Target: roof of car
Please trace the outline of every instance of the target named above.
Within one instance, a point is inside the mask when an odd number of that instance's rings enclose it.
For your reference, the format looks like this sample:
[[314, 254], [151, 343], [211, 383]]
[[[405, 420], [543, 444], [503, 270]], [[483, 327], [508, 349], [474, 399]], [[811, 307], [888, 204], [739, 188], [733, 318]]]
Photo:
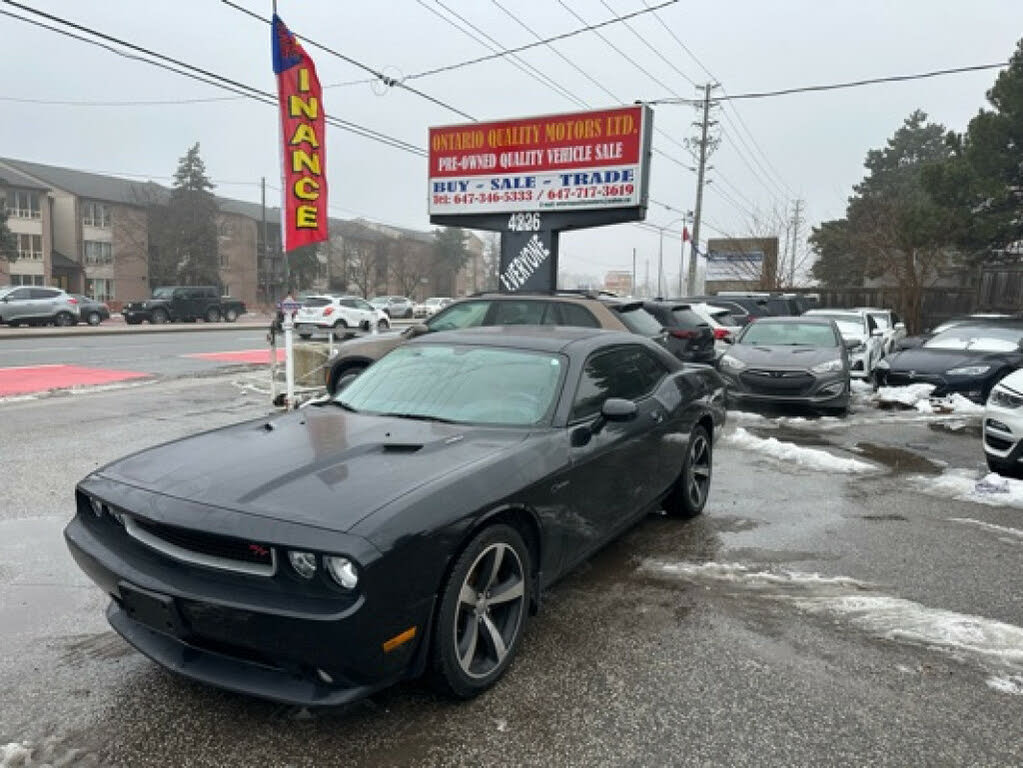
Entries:
[[843, 309], [832, 309], [817, 308], [806, 311], [803, 316], [816, 317], [844, 316], [861, 317], [861, 310]]
[[439, 331], [421, 336], [410, 343], [455, 343], [530, 349], [540, 351], [557, 352], [576, 342], [597, 337], [629, 343], [636, 343], [643, 338], [623, 331], [606, 330], [586, 327], [511, 325], [483, 326], [451, 331]]

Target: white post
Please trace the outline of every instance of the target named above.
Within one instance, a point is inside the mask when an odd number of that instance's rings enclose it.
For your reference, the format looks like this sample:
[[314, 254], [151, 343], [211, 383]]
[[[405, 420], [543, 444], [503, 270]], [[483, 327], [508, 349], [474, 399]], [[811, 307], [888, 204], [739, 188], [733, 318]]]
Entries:
[[285, 361], [286, 383], [286, 395], [285, 406], [288, 411], [295, 407], [294, 386], [293, 332], [294, 327], [294, 323], [291, 311], [284, 311], [283, 327], [285, 339]]
[[272, 326], [269, 333], [270, 351], [270, 375], [271, 381], [270, 386], [271, 404], [275, 403], [278, 395], [277, 386], [277, 372], [278, 368], [277, 355], [276, 332]]
[[334, 331], [331, 327], [328, 331], [328, 359], [333, 357], [334, 353]]

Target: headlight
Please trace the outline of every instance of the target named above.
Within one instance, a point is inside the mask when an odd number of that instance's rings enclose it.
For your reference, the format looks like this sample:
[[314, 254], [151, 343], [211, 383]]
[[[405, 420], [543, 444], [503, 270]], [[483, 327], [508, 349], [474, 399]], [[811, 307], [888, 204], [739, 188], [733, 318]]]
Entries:
[[748, 366], [744, 362], [730, 355], [726, 354], [721, 357], [720, 363], [721, 367], [738, 372]]
[[989, 400], [991, 404], [1007, 408], [1018, 408], [1023, 406], [1023, 397], [1012, 394], [1002, 389], [995, 388], [991, 393]]
[[325, 556], [324, 563], [327, 570], [336, 583], [345, 589], [352, 590], [358, 585], [358, 574], [354, 563], [346, 557], [340, 556]]
[[287, 556], [292, 567], [299, 576], [306, 579], [310, 579], [315, 575], [317, 568], [317, 563], [315, 554], [309, 552], [295, 551], [289, 551]]
[[976, 366], [966, 366], [947, 370], [945, 374], [957, 376], [977, 376], [982, 375], [990, 370], [991, 366], [981, 365]]
[[827, 361], [814, 366], [810, 369], [814, 373], [821, 374], [831, 372], [838, 372], [843, 370], [843, 362], [841, 358], [833, 360]]

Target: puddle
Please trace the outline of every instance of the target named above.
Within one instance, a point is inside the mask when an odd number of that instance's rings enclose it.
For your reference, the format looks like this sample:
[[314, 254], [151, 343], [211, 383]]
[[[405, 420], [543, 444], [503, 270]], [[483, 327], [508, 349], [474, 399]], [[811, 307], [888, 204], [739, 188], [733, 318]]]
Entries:
[[737, 561], [746, 561], [765, 564], [773, 564], [814, 561], [831, 561], [839, 559], [839, 555], [828, 553], [782, 550], [776, 550], [754, 547], [746, 547], [742, 548], [731, 548], [723, 550], [722, 554]]
[[900, 514], [890, 513], [888, 514], [873, 514], [861, 515], [860, 519], [872, 522], [903, 522], [907, 521], [907, 518]]
[[835, 447], [821, 434], [789, 426], [763, 427], [751, 426], [747, 428], [749, 432], [759, 437], [767, 439], [772, 437], [806, 446], [824, 446]]
[[866, 442], [860, 442], [855, 445], [861, 455], [878, 463], [888, 467], [895, 473], [899, 474], [910, 473], [930, 475], [939, 475], [942, 471], [942, 467], [932, 460], [906, 449], [892, 446]]

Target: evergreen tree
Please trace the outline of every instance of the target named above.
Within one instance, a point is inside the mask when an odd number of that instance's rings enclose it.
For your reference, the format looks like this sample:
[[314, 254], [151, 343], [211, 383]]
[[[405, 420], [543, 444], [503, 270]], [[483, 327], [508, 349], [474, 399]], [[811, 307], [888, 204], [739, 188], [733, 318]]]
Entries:
[[460, 228], [454, 227], [446, 227], [434, 230], [434, 247], [433, 270], [434, 282], [437, 292], [448, 295], [454, 295], [457, 274], [467, 263], [470, 255], [466, 245], [466, 232]]
[[180, 160], [167, 206], [151, 209], [150, 238], [152, 261], [150, 268], [151, 278], [155, 284], [179, 283], [189, 285], [219, 285], [218, 233], [217, 228], [218, 204], [212, 192], [214, 186], [208, 177], [196, 142]]

